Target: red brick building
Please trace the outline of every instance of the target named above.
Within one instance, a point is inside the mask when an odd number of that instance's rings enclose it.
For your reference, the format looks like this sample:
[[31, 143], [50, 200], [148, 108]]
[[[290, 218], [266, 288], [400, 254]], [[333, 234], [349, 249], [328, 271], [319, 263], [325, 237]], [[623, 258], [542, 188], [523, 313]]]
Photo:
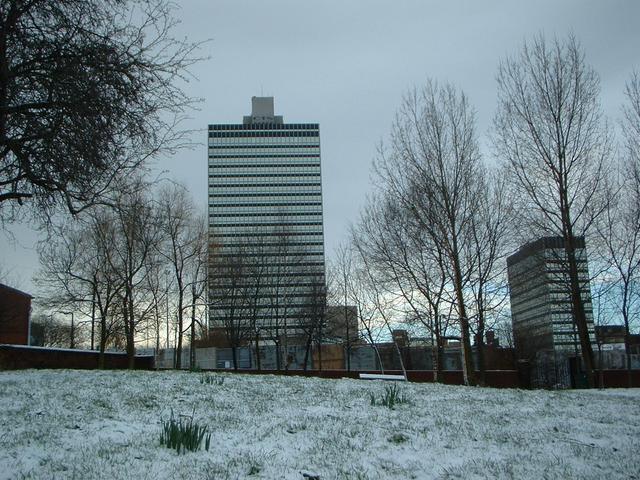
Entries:
[[32, 296], [19, 290], [0, 284], [0, 344], [12, 344], [29, 345], [31, 303]]

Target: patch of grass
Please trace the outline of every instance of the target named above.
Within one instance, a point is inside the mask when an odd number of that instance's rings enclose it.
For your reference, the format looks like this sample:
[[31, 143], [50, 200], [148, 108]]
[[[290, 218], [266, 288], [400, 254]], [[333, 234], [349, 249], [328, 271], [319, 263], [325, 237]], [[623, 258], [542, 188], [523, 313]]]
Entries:
[[409, 439], [409, 437], [401, 433], [395, 433], [389, 437], [388, 440], [391, 443], [397, 444], [401, 444], [407, 442]]
[[205, 450], [209, 451], [211, 437], [211, 433], [207, 433], [207, 426], [203, 426], [195, 423], [192, 416], [184, 418], [175, 419], [172, 412], [169, 420], [162, 422], [162, 429], [160, 435], [160, 445], [164, 445], [168, 448], [173, 448], [179, 453], [186, 453], [187, 450], [192, 451], [198, 451], [201, 447], [203, 439], [205, 443]]
[[307, 430], [309, 426], [309, 422], [305, 419], [300, 419], [296, 420], [287, 422], [285, 431], [290, 434], [294, 434], [303, 431]]
[[211, 374], [205, 374], [200, 377], [200, 383], [203, 384], [222, 386], [224, 383], [225, 377], [219, 375]]
[[370, 406], [385, 406], [393, 410], [396, 405], [410, 403], [408, 398], [406, 396], [396, 384], [394, 384], [385, 386], [385, 393], [378, 398], [374, 393], [369, 393]]

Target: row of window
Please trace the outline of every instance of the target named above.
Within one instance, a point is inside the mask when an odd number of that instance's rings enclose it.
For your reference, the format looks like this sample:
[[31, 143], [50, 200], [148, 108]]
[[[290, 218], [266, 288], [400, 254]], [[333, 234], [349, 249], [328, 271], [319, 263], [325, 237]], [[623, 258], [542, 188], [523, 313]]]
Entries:
[[250, 170], [244, 170], [240, 172], [209, 174], [209, 178], [224, 179], [230, 179], [227, 183], [231, 183], [232, 179], [242, 179], [245, 181], [250, 178], [256, 181], [273, 179], [274, 178], [285, 178], [294, 179], [299, 178], [303, 180], [309, 177], [320, 177], [320, 172], [316, 169], [310, 169], [308, 170], [297, 168], [296, 171], [291, 171], [287, 172], [283, 169], [278, 172], [285, 172], [287, 173], [267, 172], [253, 172]]
[[[210, 155], [213, 154], [217, 156], [221, 154], [231, 154], [233, 153], [246, 154], [250, 153], [254, 150], [258, 150], [263, 152], [267, 150], [272, 154], [280, 151], [287, 154], [301, 154], [305, 153], [309, 154], [320, 153], [319, 143], [312, 143], [307, 140], [307, 143], [303, 144], [285, 144], [281, 143], [277, 144], [266, 144], [258, 143], [249, 145], [233, 144], [214, 144], [211, 140], [209, 143], [209, 150], [214, 152], [210, 152]], [[241, 150], [243, 149], [247, 150], [244, 152]], [[225, 152], [225, 150], [229, 150], [229, 152]]]
[[[280, 282], [270, 283], [266, 283], [262, 285], [263, 291], [267, 291], [269, 289], [278, 288], [281, 293], [279, 295], [280, 298], [286, 298], [292, 296], [297, 293], [298, 294], [308, 288], [312, 288], [324, 286], [324, 282], [314, 281], [295, 281], [297, 282], [285, 283]], [[210, 285], [209, 290], [211, 291], [215, 291], [214, 287]], [[263, 297], [267, 295], [262, 295]]]
[[[266, 257], [271, 257], [271, 261], [274, 261], [281, 257], [293, 261], [297, 258], [304, 259], [307, 257], [321, 257], [318, 261], [322, 261], [324, 254], [322, 249], [312, 248], [314, 249], [299, 249], [291, 246], [293, 244], [287, 244], [288, 248], [290, 245], [292, 248], [287, 251], [285, 256], [280, 248], [276, 248], [276, 245], [270, 245], [274, 248], [263, 247], [263, 245], [258, 243], [244, 243], [236, 246], [232, 251], [230, 248], [222, 249], [215, 249], [211, 252], [208, 263], [212, 263], [215, 259], [223, 257], [234, 257], [238, 256], [238, 252], [241, 252], [242, 257], [265, 257], [265, 261], [269, 261]], [[225, 246], [229, 247], [229, 243]]]
[[[303, 220], [308, 218], [309, 220], [321, 218], [322, 216], [322, 211], [308, 212], [303, 211], [285, 212], [275, 212], [271, 211], [262, 213], [258, 213], [250, 210], [242, 213], [238, 212], [228, 213], [222, 213], [218, 212], [215, 216], [217, 218], [223, 218], [236, 217], [243, 218], [247, 220], [254, 218], [264, 220], [271, 216], [275, 220], [282, 220], [291, 217], [298, 217], [297, 220]], [[227, 210], [218, 209], [226, 212]], [[213, 208], [211, 211], [215, 211]]]
[[[216, 233], [213, 237], [217, 239], [230, 238], [265, 237], [282, 237], [281, 233], [264, 233], [244, 232], [242, 233]], [[307, 240], [309, 241], [323, 241], [323, 236], [322, 232], [316, 231], [310, 231], [308, 232], [288, 232], [287, 237], [312, 237]]]
[[293, 168], [289, 169], [282, 169], [274, 171], [265, 171], [257, 172], [249, 170], [224, 174], [209, 174], [209, 188], [218, 185], [231, 185], [239, 183], [275, 183], [280, 184], [285, 183], [307, 183], [312, 181], [317, 183], [321, 183], [321, 175], [319, 169], [306, 169]]
[[305, 130], [310, 129], [319, 129], [319, 123], [269, 123], [247, 124], [243, 123], [241, 124], [208, 124], [208, 131], [222, 131], [253, 130], [296, 130], [301, 129]]
[[[235, 294], [231, 291], [215, 294], [209, 297], [214, 305], [212, 307], [217, 310], [221, 310], [228, 309], [232, 304], [240, 305], [247, 300], [247, 296], [242, 294]], [[286, 300], [279, 296], [279, 301], [291, 308], [299, 308], [302, 306], [308, 306], [310, 302], [310, 298], [313, 298], [315, 292], [311, 289], [304, 292], [296, 292], [294, 295], [288, 296]], [[255, 308], [264, 309], [271, 307], [275, 303], [275, 299], [271, 296], [262, 296], [255, 304]], [[255, 296], [250, 299], [254, 300]]]
[[[245, 240], [239, 242], [231, 240], [217, 243], [214, 235], [214, 251], [220, 254], [230, 253], [231, 254], [236, 254], [239, 248], [244, 248], [248, 245], [254, 245], [256, 249], [267, 252], [272, 251], [275, 253], [280, 251], [281, 243], [277, 238], [269, 243], [268, 239], [256, 239], [256, 243], [252, 243]], [[311, 254], [316, 251], [319, 254], [323, 252], [324, 243], [322, 240], [298, 239], [293, 240], [287, 244], [291, 254], [295, 253], [295, 249], [299, 248], [306, 253]]]
[[289, 146], [310, 145], [318, 147], [320, 146], [320, 142], [319, 137], [287, 137], [283, 138], [269, 137], [264, 138], [246, 137], [239, 137], [235, 138], [209, 138], [208, 146], [213, 147], [220, 147], [224, 148], [237, 146], [240, 147], [252, 148], [257, 145], [262, 145], [268, 147], [273, 147], [280, 146], [285, 147]]
[[289, 174], [287, 175], [260, 175], [262, 176], [251, 175], [221, 178], [212, 178], [210, 175], [209, 188], [218, 188], [243, 187], [247, 188], [258, 187], [285, 187], [289, 186], [293, 187], [306, 186], [321, 186], [321, 179], [319, 174]]
[[251, 147], [235, 146], [209, 146], [208, 160], [210, 164], [219, 163], [246, 163], [250, 161], [254, 162], [267, 163], [277, 161], [290, 163], [289, 162], [306, 159], [313, 161], [319, 161], [320, 157], [320, 150], [319, 145], [306, 145], [272, 146], [256, 145]]
[[283, 195], [296, 196], [315, 196], [321, 199], [321, 187], [315, 187], [300, 186], [296, 188], [290, 187], [277, 187], [273, 186], [261, 188], [256, 187], [250, 188], [238, 187], [234, 188], [234, 186], [223, 188], [217, 186], [212, 188], [213, 192], [209, 194], [210, 199], [215, 198], [235, 197], [239, 198], [252, 197], [266, 197], [265, 200], [273, 200]]
[[284, 212], [295, 209], [296, 210], [304, 210], [304, 207], [322, 207], [322, 202], [311, 202], [307, 201], [293, 202], [249, 202], [237, 203], [233, 201], [226, 202], [220, 201], [208, 203], [210, 208], [219, 209], [239, 208], [242, 211], [247, 211], [247, 209], [255, 209], [255, 211], [266, 210], [275, 210]]
[[233, 197], [234, 199], [239, 198], [252, 198], [263, 197], [265, 201], [269, 201], [276, 200], [283, 197], [294, 197], [301, 200], [305, 197], [321, 197], [321, 191], [311, 192], [290, 192], [284, 191], [282, 192], [263, 192], [241, 193], [209, 193], [209, 197], [220, 198]]
[[[273, 159], [280, 159], [290, 164], [289, 160], [307, 158], [311, 160], [318, 160], [318, 155], [311, 154], [307, 151], [300, 153], [291, 153], [291, 149], [287, 148], [286, 153], [264, 153], [242, 154], [236, 151], [232, 154], [221, 154], [216, 152], [215, 154], [210, 153], [208, 156], [210, 166], [221, 164], [220, 160], [227, 159], [238, 160], [247, 160], [252, 159], [259, 160], [261, 165]], [[216, 162], [211, 162], [211, 160], [216, 160]]]
[[289, 216], [284, 218], [280, 216], [275, 215], [270, 217], [264, 216], [253, 217], [245, 216], [237, 216], [220, 218], [220, 216], [215, 216], [211, 225], [214, 235], [217, 228], [236, 226], [259, 227], [266, 224], [272, 225], [285, 223], [288, 225], [322, 225], [322, 216], [316, 215], [307, 215]]
[[[274, 244], [266, 245], [259, 245], [247, 247], [246, 242], [239, 244], [234, 244], [228, 243], [223, 246], [219, 246], [214, 249], [216, 256], [228, 256], [230, 257], [237, 256], [238, 251], [245, 251], [244, 256], [249, 257], [258, 257], [265, 258], [269, 257], [274, 259], [283, 257], [282, 250], [279, 245]], [[297, 242], [297, 245], [288, 244], [289, 251], [285, 258], [294, 258], [298, 256], [302, 258], [316, 256], [324, 258], [324, 250], [321, 242], [307, 242], [304, 246], [300, 246], [301, 242]], [[311, 243], [320, 243], [320, 245], [308, 245]], [[213, 260], [211, 258], [210, 264]]]
[[209, 213], [221, 217], [245, 216], [258, 215], [262, 216], [269, 215], [284, 217], [288, 215], [309, 215], [313, 214], [318, 215], [322, 215], [322, 205], [312, 206], [298, 205], [286, 208], [282, 206], [274, 207], [266, 207], [262, 206], [258, 207], [230, 207], [217, 205], [219, 206], [209, 206]]
[[263, 172], [267, 169], [280, 171], [280, 169], [288, 169], [293, 168], [300, 169], [306, 172], [308, 168], [313, 170], [311, 171], [320, 170], [320, 162], [309, 162], [295, 161], [297, 162], [277, 163], [259, 163], [235, 164], [209, 164], [209, 171], [213, 174], [250, 171]]
[[314, 221], [308, 222], [284, 221], [276, 222], [252, 223], [247, 222], [225, 225], [213, 222], [210, 226], [210, 234], [212, 237], [223, 236], [228, 232], [237, 233], [242, 232], [249, 236], [255, 237], [263, 235], [270, 236], [277, 235], [284, 237], [293, 232], [300, 231], [315, 231], [319, 234], [322, 234], [322, 222]]
[[[317, 319], [317, 315], [312, 313], [306, 312], [305, 309], [300, 310], [296, 309], [292, 309], [294, 313], [288, 313], [285, 315], [281, 312], [274, 312], [270, 315], [260, 315], [254, 316], [248, 313], [245, 315], [235, 315], [236, 321], [240, 326], [244, 322], [247, 328], [252, 325], [254, 320], [257, 321], [261, 330], [274, 330], [278, 328], [273, 325], [279, 325], [281, 335], [283, 333], [282, 329], [284, 324], [284, 318], [288, 319], [287, 322], [287, 331], [291, 333], [300, 328], [311, 328], [311, 326], [305, 326], [315, 323]], [[219, 323], [224, 325], [225, 317], [217, 317], [212, 313], [210, 316], [212, 325]]]
[[[315, 277], [320, 272], [324, 271], [324, 261], [312, 262], [296, 262], [294, 256], [294, 263], [290, 262], [272, 263], [265, 265], [267, 272], [250, 273], [251, 271], [242, 272], [241, 278], [259, 277], [272, 278], [281, 277], [282, 275], [304, 277], [309, 276]], [[227, 269], [220, 265], [216, 270], [215, 279], [234, 278], [238, 278], [237, 272], [224, 273]], [[314, 270], [308, 267], [319, 267]]]
[[209, 131], [208, 136], [210, 138], [223, 139], [234, 139], [238, 138], [242, 139], [255, 138], [259, 138], [263, 139], [268, 138], [275, 138], [286, 141], [289, 138], [319, 137], [319, 129], [308, 129], [306, 130], [255, 130], [233, 131]]
[[269, 182], [269, 177], [264, 177], [265, 182], [258, 182], [250, 183], [245, 179], [239, 182], [232, 182], [210, 183], [209, 189], [221, 188], [219, 189], [236, 188], [241, 187], [246, 189], [249, 188], [262, 187], [260, 188], [269, 187], [287, 188], [308, 187], [320, 187], [322, 183], [318, 181], [310, 182], [308, 178], [301, 179], [302, 181], [297, 182], [295, 181]]
[[[279, 217], [277, 221], [273, 222], [260, 222], [250, 223], [246, 222], [242, 224], [238, 224], [238, 226], [257, 227], [277, 227], [281, 229], [286, 233], [286, 229], [291, 228], [299, 227], [305, 225], [313, 225], [322, 226], [322, 219], [318, 219], [315, 215], [313, 219], [317, 221], [310, 221], [306, 222], [299, 219], [295, 219], [295, 221], [287, 221], [292, 219]], [[214, 226], [219, 225], [217, 222], [212, 225]]]

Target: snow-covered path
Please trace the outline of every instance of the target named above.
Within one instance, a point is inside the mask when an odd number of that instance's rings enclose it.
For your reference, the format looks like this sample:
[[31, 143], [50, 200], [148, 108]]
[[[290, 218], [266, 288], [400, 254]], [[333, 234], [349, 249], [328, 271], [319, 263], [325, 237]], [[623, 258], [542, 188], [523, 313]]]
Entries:
[[[183, 372], [67, 371], [30, 371], [0, 372], [0, 478], [58, 478], [213, 479], [264, 478], [304, 479], [303, 473], [319, 475], [321, 479], [524, 478], [592, 479], [640, 478], [640, 390], [574, 391], [527, 391], [472, 388], [426, 384], [400, 384], [410, 402], [392, 409], [370, 404], [369, 392], [382, 393], [386, 383], [349, 380], [328, 380], [270, 376], [226, 375], [223, 385], [200, 383], [204, 374]], [[160, 422], [172, 414], [190, 414], [195, 410], [195, 420], [208, 426], [212, 434], [211, 449], [181, 455], [159, 445]]]

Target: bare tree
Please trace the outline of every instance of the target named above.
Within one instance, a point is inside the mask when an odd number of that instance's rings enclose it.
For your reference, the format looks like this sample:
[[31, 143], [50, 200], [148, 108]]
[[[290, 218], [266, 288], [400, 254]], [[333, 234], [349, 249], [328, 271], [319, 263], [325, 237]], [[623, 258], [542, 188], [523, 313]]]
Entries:
[[331, 266], [332, 276], [335, 280], [335, 300], [340, 302], [343, 310], [344, 332], [343, 343], [345, 355], [345, 364], [347, 371], [351, 371], [351, 357], [353, 346], [360, 341], [359, 333], [356, 327], [355, 331], [351, 328], [350, 297], [349, 292], [350, 276], [352, 273], [352, 256], [349, 247], [343, 244], [339, 246], [336, 252], [336, 262]]
[[362, 338], [366, 340], [373, 349], [383, 374], [384, 374], [384, 364], [377, 345], [385, 331], [386, 327], [384, 320], [380, 318], [380, 311], [382, 306], [376, 290], [371, 285], [371, 277], [366, 270], [366, 267], [358, 250], [354, 246], [354, 251], [351, 252], [352, 260], [348, 264], [352, 267], [348, 279], [348, 293], [349, 303], [356, 307], [360, 326], [362, 326]]
[[212, 322], [217, 328], [221, 329], [232, 352], [233, 368], [238, 370], [238, 348], [251, 339], [253, 332], [246, 313], [250, 310], [250, 299], [248, 295], [251, 289], [249, 280], [250, 276], [245, 264], [244, 248], [238, 247], [233, 256], [227, 249], [224, 256], [215, 254], [210, 264], [210, 278], [212, 295], [209, 300], [212, 310]]
[[39, 346], [61, 348], [69, 348], [70, 344], [75, 342], [82, 341], [83, 335], [74, 330], [70, 324], [53, 315], [45, 314], [35, 315], [31, 323], [31, 335], [34, 340], [34, 345]]
[[298, 246], [293, 233], [285, 221], [281, 221], [279, 225], [275, 227], [264, 237], [265, 253], [269, 253], [269, 258], [265, 263], [265, 286], [264, 291], [267, 295], [268, 321], [264, 327], [266, 337], [273, 342], [276, 348], [276, 367], [279, 371], [283, 367], [282, 362], [284, 354], [284, 369], [288, 370], [290, 362], [289, 353], [289, 343], [293, 336], [300, 336], [301, 331], [299, 327], [300, 320], [298, 307], [300, 300], [300, 295], [308, 287], [300, 287], [297, 283], [300, 274], [304, 272], [303, 252]]
[[470, 269], [467, 291], [471, 293], [472, 301], [471, 307], [474, 313], [471, 317], [471, 329], [475, 333], [480, 384], [485, 384], [485, 374], [484, 341], [485, 331], [498, 321], [502, 310], [505, 306], [508, 294], [506, 275], [506, 257], [510, 241], [510, 205], [503, 176], [496, 171], [493, 175], [487, 175], [485, 179], [479, 179], [485, 183], [478, 189], [476, 199], [476, 214], [471, 218], [470, 239], [465, 246], [466, 263]]
[[[184, 333], [191, 328], [185, 326], [185, 315], [188, 308], [186, 297], [191, 287], [188, 275], [202, 269], [203, 251], [206, 247], [203, 229], [196, 219], [195, 207], [184, 186], [172, 185], [161, 190], [157, 204], [163, 242], [158, 242], [157, 252], [164, 258], [174, 277], [176, 288], [176, 318], [177, 326], [176, 362], [175, 367], [180, 370], [181, 366]], [[192, 280], [201, 283], [201, 274]]]
[[528, 233], [538, 236], [546, 233], [561, 236], [564, 240], [569, 275], [573, 317], [580, 339], [582, 354], [590, 387], [595, 385], [593, 371], [594, 363], [576, 257], [576, 238], [589, 233], [594, 222], [605, 208], [604, 182], [608, 175], [607, 166], [610, 155], [610, 140], [599, 103], [599, 79], [594, 70], [586, 65], [583, 52], [575, 39], [571, 36], [565, 41], [555, 40], [549, 45], [542, 36], [525, 45], [518, 56], [501, 62], [498, 73], [498, 110], [494, 120], [495, 130], [494, 143], [497, 153], [505, 162], [512, 176], [517, 193], [512, 200], [518, 202], [521, 227], [528, 227]]
[[122, 287], [117, 274], [113, 268], [113, 248], [116, 242], [116, 233], [113, 212], [107, 208], [94, 210], [82, 222], [70, 221], [55, 228], [56, 235], [39, 245], [40, 270], [35, 280], [42, 292], [42, 301], [49, 310], [69, 309], [91, 317], [92, 323], [91, 338], [92, 348], [94, 343], [94, 320], [97, 313], [98, 319], [97, 327], [99, 355], [98, 364], [99, 368], [104, 368], [104, 354], [108, 345], [120, 332], [121, 323], [114, 313]]
[[637, 166], [640, 162], [640, 72], [633, 72], [631, 78], [627, 84], [625, 90], [628, 104], [623, 107], [623, 129], [626, 145], [627, 158]]
[[476, 207], [476, 195], [484, 173], [480, 158], [475, 132], [474, 114], [465, 95], [450, 85], [440, 86], [431, 80], [420, 90], [415, 89], [406, 95], [393, 125], [390, 146], [387, 150], [381, 149], [376, 167], [379, 179], [388, 195], [413, 214], [414, 221], [418, 223], [424, 235], [428, 235], [431, 241], [438, 244], [447, 262], [447, 268], [455, 298], [455, 302], [462, 347], [464, 382], [471, 385], [476, 383], [473, 365], [465, 288], [468, 279], [469, 269], [464, 263], [464, 246], [469, 240], [469, 232]]
[[141, 168], [146, 159], [163, 151], [170, 152], [184, 144], [186, 137], [177, 127], [192, 102], [179, 87], [187, 68], [196, 61], [194, 55], [197, 45], [171, 37], [176, 21], [172, 16], [173, 4], [165, 0], [70, 0], [62, 2], [57, 0], [8, 0], [0, 4], [0, 221], [14, 221], [22, 211], [19, 207], [28, 202], [31, 214], [47, 221], [52, 213], [61, 208], [76, 214], [91, 205], [108, 200], [118, 180]]
[[150, 302], [147, 287], [150, 261], [161, 237], [159, 221], [148, 193], [144, 188], [136, 187], [133, 194], [128, 188], [117, 199], [117, 207], [114, 211], [114, 223], [116, 231], [115, 244], [111, 246], [113, 254], [109, 258], [110, 266], [116, 274], [121, 287], [119, 298], [120, 303], [119, 307], [126, 343], [126, 349], [129, 368], [134, 368], [136, 336], [147, 317], [153, 312], [154, 304]]
[[446, 333], [447, 322], [443, 320], [447, 294], [447, 288], [450, 284], [445, 257], [439, 245], [432, 242], [430, 237], [422, 232], [419, 224], [414, 221], [413, 213], [401, 204], [395, 202], [393, 197], [378, 196], [372, 198], [370, 203], [365, 209], [356, 230], [353, 241], [361, 255], [366, 258], [366, 263], [375, 270], [376, 284], [384, 287], [389, 298], [399, 298], [398, 307], [408, 323], [424, 327], [434, 340], [433, 358], [434, 364], [434, 379], [438, 381], [442, 367], [443, 337]]
[[306, 297], [303, 297], [305, 305], [300, 312], [301, 319], [305, 319], [301, 322], [301, 329], [302, 333], [305, 338], [305, 352], [303, 364], [303, 369], [306, 371], [308, 367], [309, 357], [314, 343], [317, 347], [318, 351], [319, 364], [314, 368], [322, 370], [322, 342], [326, 316], [327, 306], [327, 291], [324, 274], [319, 274], [314, 281], [314, 285], [309, 289]]
[[204, 297], [207, 286], [208, 274], [208, 251], [207, 247], [208, 241], [206, 219], [203, 215], [193, 219], [192, 230], [193, 228], [193, 250], [198, 253], [189, 260], [186, 272], [187, 283], [191, 295], [190, 310], [191, 310], [190, 333], [190, 368], [193, 369], [196, 365], [196, 358], [195, 341], [199, 334], [201, 338], [203, 332], [208, 332], [208, 323], [201, 320], [206, 314], [208, 305]]
[[[599, 244], [604, 251], [605, 262], [609, 267], [602, 277], [605, 298], [616, 307], [617, 312], [622, 318], [625, 331], [625, 350], [627, 354], [627, 369], [629, 373], [629, 386], [631, 381], [630, 337], [632, 323], [640, 311], [640, 291], [637, 286], [640, 275], [640, 76], [635, 72], [625, 89], [628, 104], [623, 107], [623, 119], [622, 123], [624, 139], [623, 157], [616, 180], [609, 187], [608, 200], [602, 218], [595, 224], [598, 235]], [[597, 305], [602, 308], [601, 304], [608, 303], [600, 301]]]

